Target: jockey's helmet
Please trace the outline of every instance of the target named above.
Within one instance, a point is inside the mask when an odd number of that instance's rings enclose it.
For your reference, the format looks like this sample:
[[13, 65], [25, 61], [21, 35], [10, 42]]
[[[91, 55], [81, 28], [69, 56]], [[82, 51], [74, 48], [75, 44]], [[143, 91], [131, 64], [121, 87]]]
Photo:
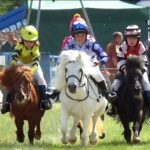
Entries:
[[77, 33], [84, 33], [88, 34], [89, 30], [88, 31], [88, 26], [86, 22], [80, 15], [81, 14], [75, 14], [73, 17], [73, 18], [70, 23], [70, 30], [73, 35]]
[[23, 27], [20, 32], [22, 39], [28, 41], [36, 41], [38, 38], [38, 32], [36, 28], [32, 25], [28, 25], [28, 26]]
[[126, 27], [124, 35], [126, 37], [135, 37], [140, 38], [141, 34], [141, 30], [138, 25], [130, 25]]

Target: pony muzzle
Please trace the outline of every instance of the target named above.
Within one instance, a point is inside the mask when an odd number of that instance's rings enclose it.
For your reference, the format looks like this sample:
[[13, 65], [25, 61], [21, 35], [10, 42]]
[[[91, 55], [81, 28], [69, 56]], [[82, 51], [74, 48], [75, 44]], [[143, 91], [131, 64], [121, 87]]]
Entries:
[[76, 93], [77, 85], [73, 83], [71, 84], [69, 84], [68, 87], [69, 92], [73, 94]]

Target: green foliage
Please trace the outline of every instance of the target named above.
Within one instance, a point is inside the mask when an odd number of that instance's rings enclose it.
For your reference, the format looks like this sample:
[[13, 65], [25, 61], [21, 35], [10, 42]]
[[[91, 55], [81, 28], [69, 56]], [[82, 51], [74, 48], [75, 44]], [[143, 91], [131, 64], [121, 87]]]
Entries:
[[[97, 145], [90, 145], [85, 148], [81, 148], [80, 145], [79, 130], [77, 130], [77, 137], [78, 139], [76, 144], [74, 145], [63, 145], [61, 142], [60, 121], [60, 103], [55, 103], [53, 109], [46, 111], [41, 123], [42, 138], [39, 141], [35, 140], [34, 145], [30, 145], [28, 139], [27, 131], [28, 129], [28, 125], [26, 121], [25, 124], [24, 130], [25, 138], [25, 142], [21, 144], [16, 141], [16, 137], [15, 133], [16, 129], [14, 123], [14, 119], [10, 118], [9, 114], [4, 115], [0, 115], [0, 149], [3, 150], [149, 150], [150, 144], [150, 133], [149, 135], [150, 130], [149, 121], [145, 123], [143, 129], [141, 133], [141, 143], [139, 144], [127, 144], [124, 139], [122, 134], [123, 130], [123, 129], [120, 123], [117, 123], [117, 121], [107, 116], [105, 118], [104, 124], [106, 136], [105, 139], [99, 139]], [[69, 123], [69, 127], [72, 122], [72, 119]]]
[[6, 13], [11, 10], [15, 9], [17, 6], [20, 6], [26, 2], [28, 1], [26, 0], [0, 0], [0, 15], [2, 15]]

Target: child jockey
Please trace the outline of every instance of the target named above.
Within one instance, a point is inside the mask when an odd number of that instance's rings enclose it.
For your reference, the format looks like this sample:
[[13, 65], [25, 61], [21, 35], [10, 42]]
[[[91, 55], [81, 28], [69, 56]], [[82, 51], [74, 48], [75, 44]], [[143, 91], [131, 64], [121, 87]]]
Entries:
[[[108, 60], [108, 56], [107, 55], [103, 50], [100, 45], [93, 36], [89, 34], [89, 31], [88, 26], [86, 22], [79, 14], [75, 14], [73, 18], [70, 23], [70, 29], [71, 35], [67, 37], [63, 40], [62, 46], [62, 50], [79, 50], [84, 51], [91, 57], [91, 61], [95, 64], [95, 73], [91, 73], [91, 76], [96, 80], [99, 90], [101, 90], [102, 91], [104, 96], [109, 100], [115, 97], [116, 95], [114, 92], [110, 93], [108, 90], [105, 79], [99, 69], [99, 65], [96, 64], [106, 64]], [[56, 90], [53, 93], [55, 96], [60, 93]]]
[[[42, 110], [51, 108], [52, 106], [51, 102], [46, 92], [47, 85], [43, 75], [43, 73], [39, 63], [40, 59], [39, 44], [38, 37], [38, 33], [37, 29], [33, 26], [32, 25], [28, 25], [21, 29], [21, 33], [20, 31], [21, 37], [21, 42], [18, 42], [12, 55], [11, 64], [14, 65], [18, 64], [20, 65], [24, 65], [31, 66], [33, 74], [37, 80], [38, 86], [39, 84], [39, 89], [41, 100], [40, 109], [42, 109]], [[6, 99], [2, 106], [1, 113], [4, 114], [9, 111], [10, 111], [11, 95], [11, 91], [9, 91]]]
[[[124, 35], [125, 39], [125, 40], [121, 46], [118, 53], [117, 57], [118, 57], [117, 67], [120, 75], [122, 76], [126, 75], [126, 59], [127, 59], [129, 55], [135, 55], [141, 57], [145, 64], [147, 63], [147, 59], [146, 52], [145, 48], [143, 44], [140, 40], [141, 33], [141, 29], [136, 25], [130, 25], [126, 27]], [[150, 106], [150, 84], [148, 79], [147, 70], [146, 66], [143, 66], [143, 67], [145, 70], [143, 74], [142, 82], [143, 86], [143, 89], [146, 96], [146, 101]], [[116, 93], [118, 92], [119, 88], [122, 84], [121, 76], [120, 78], [116, 78], [119, 76], [117, 75], [112, 85], [113, 89]], [[115, 103], [112, 103], [112, 107], [110, 111], [109, 110], [108, 115], [112, 116], [112, 117], [116, 115], [116, 110], [115, 106], [117, 102], [113, 102]]]

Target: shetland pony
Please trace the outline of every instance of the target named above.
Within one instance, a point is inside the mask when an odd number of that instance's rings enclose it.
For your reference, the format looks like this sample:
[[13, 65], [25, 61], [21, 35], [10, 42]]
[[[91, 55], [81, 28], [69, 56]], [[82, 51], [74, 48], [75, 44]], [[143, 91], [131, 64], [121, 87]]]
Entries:
[[[107, 104], [107, 100], [101, 95], [100, 97], [99, 94], [98, 88], [97, 86], [94, 82], [91, 77], [91, 73], [95, 72], [94, 71], [94, 68], [92, 62], [91, 62], [89, 57], [86, 53], [82, 51], [73, 50], [69, 50], [67, 51], [63, 51], [60, 56], [60, 63], [57, 69], [57, 72], [55, 86], [60, 91], [61, 113], [61, 121], [62, 143], [66, 144], [69, 142], [72, 144], [76, 142], [77, 137], [76, 136], [76, 129], [78, 124], [80, 120], [83, 122], [83, 131], [81, 135], [81, 145], [85, 147], [88, 143], [88, 129], [91, 117], [93, 124], [92, 131], [90, 135], [90, 142], [94, 145], [97, 141], [97, 136], [95, 127], [97, 121], [100, 117], [105, 111]], [[69, 137], [68, 139], [67, 130], [67, 123], [70, 116], [74, 117], [73, 118], [73, 125], [70, 131]]]
[[24, 142], [24, 134], [23, 129], [24, 121], [27, 120], [29, 129], [28, 130], [28, 135], [29, 141], [32, 145], [34, 141], [34, 138], [39, 139], [41, 138], [41, 133], [40, 124], [43, 114], [44, 116], [44, 111], [40, 111], [39, 106], [40, 101], [38, 89], [36, 85], [33, 81], [31, 70], [29, 67], [21, 66], [11, 66], [11, 67], [4, 69], [0, 76], [0, 80], [2, 85], [6, 87], [12, 94], [11, 99], [11, 108], [10, 112], [15, 118], [15, 124], [17, 129], [16, 131], [17, 141], [21, 143]]
[[140, 137], [139, 137], [141, 129], [142, 129], [142, 125], [145, 119], [146, 109], [145, 104], [144, 106], [144, 101], [142, 85], [142, 77], [143, 63], [141, 59], [139, 57], [135, 56], [130, 56], [127, 60], [126, 65], [127, 75], [125, 76], [125, 80], [123, 85], [119, 91], [118, 96], [118, 100], [117, 109], [121, 123], [122, 123], [124, 130], [123, 134], [125, 139], [127, 143], [131, 143], [131, 134], [130, 123], [133, 123], [133, 128], [132, 126], [133, 134], [133, 143], [139, 143], [140, 141]]

